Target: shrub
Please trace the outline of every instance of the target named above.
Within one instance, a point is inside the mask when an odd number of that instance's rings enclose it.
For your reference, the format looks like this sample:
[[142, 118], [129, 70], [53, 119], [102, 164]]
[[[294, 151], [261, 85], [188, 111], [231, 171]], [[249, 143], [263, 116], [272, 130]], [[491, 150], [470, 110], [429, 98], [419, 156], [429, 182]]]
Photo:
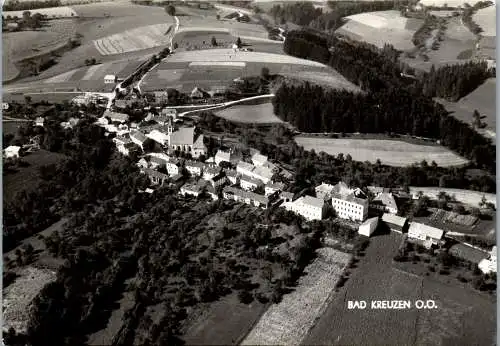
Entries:
[[251, 293], [246, 290], [240, 290], [238, 293], [238, 297], [240, 302], [244, 304], [250, 304], [254, 299], [254, 298]]

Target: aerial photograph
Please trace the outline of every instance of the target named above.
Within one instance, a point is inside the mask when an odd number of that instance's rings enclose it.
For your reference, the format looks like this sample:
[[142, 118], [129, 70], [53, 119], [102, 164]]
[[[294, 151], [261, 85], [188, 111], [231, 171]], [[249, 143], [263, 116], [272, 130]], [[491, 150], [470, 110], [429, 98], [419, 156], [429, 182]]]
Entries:
[[194, 1], [138, 0], [6, 0], [2, 2], [3, 277], [2, 282], [2, 346], [305, 345], [330, 346], [497, 346], [496, 141], [496, 2], [472, 0]]

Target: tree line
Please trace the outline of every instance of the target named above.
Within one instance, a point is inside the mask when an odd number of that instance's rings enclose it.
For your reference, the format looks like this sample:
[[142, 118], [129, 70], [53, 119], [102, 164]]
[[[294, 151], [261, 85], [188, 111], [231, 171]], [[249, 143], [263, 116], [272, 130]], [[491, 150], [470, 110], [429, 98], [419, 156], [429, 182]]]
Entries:
[[316, 9], [311, 2], [299, 2], [295, 3], [280, 5], [275, 5], [269, 10], [269, 14], [272, 16], [276, 23], [282, 24], [287, 22], [291, 22], [298, 25], [305, 26], [318, 17], [323, 13], [321, 9]]
[[4, 3], [2, 7], [3, 11], [22, 11], [29, 10], [47, 8], [64, 6], [60, 0], [53, 0], [31, 1], [21, 1], [15, 0]]
[[[492, 142], [475, 131], [467, 124], [449, 115], [443, 106], [433, 101], [431, 97], [433, 82], [437, 85], [438, 72], [433, 72], [429, 81], [424, 82], [414, 79], [407, 80], [402, 75], [402, 67], [395, 61], [397, 57], [376, 49], [369, 45], [352, 43], [334, 36], [327, 36], [303, 30], [293, 32], [287, 38], [284, 49], [286, 53], [301, 57], [307, 47], [314, 49], [321, 47], [325, 58], [316, 60], [324, 63], [327, 49], [329, 54], [328, 64], [352, 82], [360, 86], [368, 94], [362, 95], [341, 91], [326, 91], [321, 87], [312, 87], [308, 85], [300, 87], [288, 87], [283, 84], [277, 92], [274, 100], [275, 112], [281, 119], [292, 122], [300, 130], [306, 132], [359, 132], [380, 133], [395, 132], [401, 134], [410, 134], [439, 140], [446, 146], [471, 160], [480, 167], [495, 173], [496, 151]], [[453, 71], [464, 77], [455, 77], [464, 81], [467, 77], [477, 81], [485, 64], [468, 64], [464, 67], [460, 66], [440, 69], [439, 75], [449, 75]], [[438, 87], [441, 94], [453, 83], [453, 77], [449, 77]], [[422, 95], [425, 84], [429, 94]], [[467, 90], [465, 85], [460, 87], [463, 93]], [[308, 93], [305, 98], [302, 93]], [[390, 47], [386, 51], [391, 51]]]

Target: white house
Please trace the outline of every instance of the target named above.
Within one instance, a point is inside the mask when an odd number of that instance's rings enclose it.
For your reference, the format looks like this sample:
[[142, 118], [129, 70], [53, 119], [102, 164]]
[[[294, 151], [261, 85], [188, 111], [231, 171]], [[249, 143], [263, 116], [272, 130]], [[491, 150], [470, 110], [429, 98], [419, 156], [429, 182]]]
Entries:
[[35, 120], [35, 126], [38, 126], [43, 127], [44, 125], [44, 120], [46, 120], [42, 117], [37, 117]]
[[133, 143], [130, 138], [125, 137], [121, 136], [116, 136], [118, 137], [113, 138], [113, 142], [114, 142], [119, 152], [124, 155], [127, 156], [129, 155], [129, 150], [131, 146]]
[[229, 151], [218, 150], [214, 158], [216, 164], [219, 165], [221, 161], [222, 162], [226, 162], [230, 163], [231, 161], [231, 152]]
[[378, 225], [379, 218], [378, 217], [375, 217], [368, 219], [360, 225], [358, 230], [358, 234], [363, 235], [369, 237], [373, 234], [376, 229]]
[[267, 162], [268, 158], [267, 156], [262, 155], [259, 153], [255, 153], [251, 158], [253, 165], [257, 166], [256, 167], [264, 165]]
[[240, 161], [237, 165], [236, 170], [239, 174], [247, 176], [252, 176], [254, 171], [255, 167], [254, 165], [246, 162]]
[[252, 176], [256, 179], [262, 180], [261, 181], [265, 184], [266, 184], [270, 182], [274, 174], [274, 173], [271, 169], [264, 166], [257, 166], [253, 171], [251, 175]]
[[4, 157], [7, 158], [19, 158], [19, 154], [21, 147], [17, 146], [10, 146], [4, 149]]
[[212, 185], [207, 185], [205, 189], [205, 192], [215, 201], [219, 199], [218, 193]]
[[220, 186], [224, 185], [227, 181], [227, 179], [224, 173], [222, 172], [220, 172], [220, 173], [210, 179], [209, 181], [211, 185], [214, 189], [218, 189]]
[[497, 247], [493, 246], [492, 250], [490, 253], [490, 258], [481, 260], [478, 266], [481, 271], [486, 274], [492, 273], [492, 272], [496, 273], [497, 271]]
[[373, 199], [372, 204], [373, 207], [392, 214], [396, 214], [398, 213], [398, 209], [397, 204], [394, 197], [392, 193], [388, 192], [382, 192], [377, 194], [377, 196]]
[[363, 221], [367, 218], [368, 212], [368, 201], [365, 194], [358, 188], [349, 188], [344, 182], [339, 182], [334, 188], [332, 192], [332, 205], [338, 217], [355, 221]]
[[186, 161], [185, 163], [185, 167], [188, 172], [193, 176], [201, 176], [203, 172], [203, 167], [205, 166], [201, 163], [196, 161]]
[[438, 245], [443, 237], [444, 231], [440, 229], [416, 222], [412, 222], [408, 230], [408, 239], [415, 240], [423, 243], [425, 247], [429, 248], [433, 245]]
[[294, 201], [286, 203], [284, 206], [286, 209], [304, 217], [306, 219], [310, 221], [315, 220], [322, 220], [324, 216], [325, 212], [326, 204], [324, 200], [322, 199], [310, 196], [303, 196]]
[[275, 182], [277, 183], [266, 184], [265, 187], [265, 195], [268, 196], [274, 193], [283, 191], [283, 190], [285, 186], [284, 184], [280, 182]]
[[174, 176], [180, 174], [181, 170], [181, 166], [179, 161], [174, 159], [173, 159], [166, 163], [166, 168], [169, 176]]
[[105, 75], [104, 79], [104, 83], [107, 84], [115, 84], [117, 82], [117, 78], [116, 75], [114, 75], [108, 74], [110, 75]]
[[321, 198], [325, 200], [332, 198], [332, 193], [334, 190], [334, 185], [323, 183], [322, 184], [315, 187], [315, 191], [316, 195], [317, 198]]
[[203, 192], [203, 187], [198, 184], [185, 184], [180, 188], [180, 192], [179, 193], [184, 196], [187, 195], [189, 195], [197, 197]]
[[240, 179], [239, 183], [241, 188], [244, 190], [249, 191], [253, 191], [264, 184], [259, 180], [252, 177], [243, 175]]
[[208, 181], [220, 173], [221, 169], [222, 168], [218, 167], [205, 166], [203, 172], [203, 179]]
[[169, 139], [169, 135], [159, 131], [155, 129], [156, 130], [153, 130], [148, 134], [145, 136], [147, 137], [163, 146], [168, 144]]

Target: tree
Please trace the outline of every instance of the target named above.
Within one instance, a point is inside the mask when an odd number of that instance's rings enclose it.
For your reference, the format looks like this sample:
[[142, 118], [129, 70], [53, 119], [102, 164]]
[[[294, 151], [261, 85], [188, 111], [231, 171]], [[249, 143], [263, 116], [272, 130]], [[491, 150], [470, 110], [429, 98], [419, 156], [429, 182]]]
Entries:
[[242, 47], [242, 42], [240, 37], [238, 37], [236, 43], [237, 47], [240, 48]]
[[220, 16], [218, 13], [216, 16], [217, 21], [218, 20], [220, 20]]
[[176, 10], [174, 6], [172, 5], [168, 5], [165, 9], [166, 13], [173, 17], [174, 15], [175, 17], [176, 11]]
[[261, 77], [267, 80], [269, 77], [270, 73], [269, 68], [265, 67], [262, 67], [261, 72]]
[[217, 44], [217, 41], [215, 37], [216, 36], [212, 36], [211, 40], [211, 44], [214, 48], [215, 47], [219, 44]]

